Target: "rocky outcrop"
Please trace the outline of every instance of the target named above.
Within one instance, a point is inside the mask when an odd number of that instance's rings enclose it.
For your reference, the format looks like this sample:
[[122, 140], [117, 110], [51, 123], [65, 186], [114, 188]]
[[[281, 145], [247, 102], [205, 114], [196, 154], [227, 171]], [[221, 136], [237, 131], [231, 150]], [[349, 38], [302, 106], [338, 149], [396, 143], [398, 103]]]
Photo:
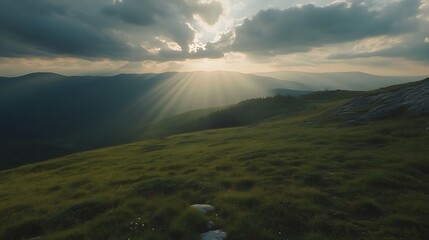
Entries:
[[222, 240], [226, 239], [226, 233], [221, 230], [215, 230], [213, 231], [209, 231], [205, 233], [201, 234], [201, 240]]
[[416, 116], [429, 115], [429, 79], [427, 79], [416, 85], [393, 91], [383, 92], [377, 94], [359, 97], [351, 101], [337, 110], [336, 115], [338, 119], [342, 122], [340, 126], [346, 127], [358, 125], [363, 125], [375, 120], [383, 119], [395, 116]]
[[210, 205], [206, 204], [195, 204], [191, 205], [191, 208], [193, 208], [200, 212], [201, 214], [205, 215], [210, 213], [214, 211], [214, 207]]

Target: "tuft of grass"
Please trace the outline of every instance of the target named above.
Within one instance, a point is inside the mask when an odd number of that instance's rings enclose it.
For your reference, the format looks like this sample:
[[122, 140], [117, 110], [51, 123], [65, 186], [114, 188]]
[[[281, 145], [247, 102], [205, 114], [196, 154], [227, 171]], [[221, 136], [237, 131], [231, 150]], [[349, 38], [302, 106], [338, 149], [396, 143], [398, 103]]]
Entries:
[[234, 188], [237, 190], [242, 191], [248, 191], [254, 187], [255, 187], [256, 183], [255, 179], [245, 178], [237, 180], [234, 184]]
[[170, 231], [170, 235], [173, 239], [182, 240], [198, 240], [201, 233], [208, 231], [207, 225], [208, 219], [196, 210], [191, 208], [188, 208], [179, 215], [172, 224]]
[[261, 223], [264, 224], [264, 227], [270, 229], [275, 232], [282, 232], [286, 234], [291, 237], [298, 237], [302, 235], [309, 229], [308, 220], [308, 215], [301, 213], [296, 205], [290, 202], [286, 201], [272, 201], [264, 205], [259, 213]]
[[29, 219], [13, 225], [7, 228], [2, 235], [1, 239], [17, 240], [24, 239], [28, 239], [36, 237], [38, 237], [45, 234], [46, 231], [43, 225], [46, 221], [45, 219]]
[[355, 201], [352, 205], [352, 210], [355, 215], [358, 216], [365, 218], [370, 218], [379, 217], [383, 215], [383, 211], [381, 207], [372, 199], [362, 199]]
[[145, 182], [143, 182], [139, 184], [134, 188], [133, 193], [144, 197], [163, 196], [171, 194], [183, 189], [184, 187], [184, 183], [182, 180], [164, 179], [155, 179]]
[[105, 202], [105, 201], [92, 200], [76, 204], [60, 212], [52, 218], [49, 222], [49, 227], [57, 230], [60, 229], [67, 229], [72, 227], [78, 224], [84, 223], [95, 218], [101, 214], [114, 207], [116, 203]]

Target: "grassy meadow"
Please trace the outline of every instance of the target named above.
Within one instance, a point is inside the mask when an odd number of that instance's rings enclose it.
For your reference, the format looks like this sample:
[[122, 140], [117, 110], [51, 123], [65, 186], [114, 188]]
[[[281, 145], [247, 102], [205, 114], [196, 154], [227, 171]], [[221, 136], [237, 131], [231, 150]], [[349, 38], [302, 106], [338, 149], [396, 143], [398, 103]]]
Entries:
[[[429, 234], [429, 147], [428, 118], [396, 118], [373, 122], [368, 125], [340, 129], [334, 120], [314, 121], [327, 112], [346, 102], [352, 95], [333, 92], [334, 97], [325, 97], [329, 93], [309, 96], [305, 107], [293, 113], [280, 113], [267, 119], [243, 126], [202, 131], [162, 137], [139, 142], [76, 154], [0, 172], [0, 239], [28, 239], [39, 236], [43, 239], [181, 239], [186, 240], [199, 239], [199, 234], [207, 231], [207, 220], [213, 220], [216, 229], [224, 229], [231, 240], [274, 239], [393, 239], [425, 239]], [[215, 206], [215, 213], [202, 217], [188, 206], [197, 203], [206, 203]]]

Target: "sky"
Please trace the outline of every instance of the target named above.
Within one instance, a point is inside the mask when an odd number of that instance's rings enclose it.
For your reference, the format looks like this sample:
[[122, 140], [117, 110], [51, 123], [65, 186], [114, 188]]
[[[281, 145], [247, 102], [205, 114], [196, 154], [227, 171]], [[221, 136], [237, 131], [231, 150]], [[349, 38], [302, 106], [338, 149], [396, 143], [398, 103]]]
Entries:
[[84, 0], [0, 0], [0, 76], [15, 76], [35, 72], [54, 72], [67, 75], [111, 75], [121, 73], [134, 73], [180, 71], [235, 71], [247, 73], [280, 71], [327, 72], [339, 72], [358, 71], [381, 75], [429, 75], [429, 0], [315, 0], [311, 1], [281, 0]]

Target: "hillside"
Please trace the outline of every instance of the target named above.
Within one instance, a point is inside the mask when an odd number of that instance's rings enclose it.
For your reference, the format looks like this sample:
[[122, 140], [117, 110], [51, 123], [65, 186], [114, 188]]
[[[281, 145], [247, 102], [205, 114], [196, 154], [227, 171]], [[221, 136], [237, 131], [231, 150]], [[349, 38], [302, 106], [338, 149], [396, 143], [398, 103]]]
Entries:
[[141, 139], [166, 136], [181, 133], [213, 129], [235, 127], [248, 125], [257, 123], [264, 120], [277, 117], [286, 117], [290, 115], [295, 115], [302, 112], [306, 112], [327, 101], [346, 99], [364, 94], [362, 92], [346, 91], [336, 90], [338, 91], [320, 92], [309, 93], [301, 96], [277, 95], [276, 96], [246, 100], [237, 104], [227, 106], [220, 108], [213, 108], [194, 111], [174, 116], [155, 123], [142, 130]]
[[414, 84], [406, 84], [401, 87], [377, 91], [368, 95], [357, 98], [338, 109], [337, 115], [343, 122], [342, 126], [349, 126], [367, 124], [371, 121], [385, 119], [394, 116], [406, 116], [411, 117], [425, 115], [429, 115], [429, 78], [421, 82]]
[[[336, 111], [362, 93], [338, 91], [325, 91], [306, 96], [309, 106], [299, 111], [278, 115], [248, 126], [188, 133], [76, 154], [40, 163], [0, 172], [0, 239], [27, 239], [40, 236], [45, 239], [198, 239], [200, 233], [207, 231], [206, 221], [213, 220], [215, 229], [225, 229], [229, 239], [424, 239], [428, 236], [429, 168], [427, 143], [429, 139], [427, 115], [390, 117], [359, 126], [340, 128], [336, 119], [312, 122], [327, 113]], [[204, 218], [188, 207], [196, 203], [207, 203], [215, 206], [215, 213]]]
[[[147, 126], [153, 123], [175, 115], [198, 109], [214, 108], [234, 104], [247, 99], [279, 95], [302, 96], [314, 90], [338, 89], [361, 90], [390, 85], [393, 83], [411, 81], [412, 77], [406, 78], [382, 77], [358, 73], [295, 74], [291, 81], [284, 80], [279, 72], [262, 76], [230, 72], [190, 72], [186, 73], [168, 72], [159, 74], [122, 74], [114, 76], [66, 76], [50, 73], [35, 73], [13, 78], [0, 78], [0, 160], [0, 169], [9, 168], [81, 151], [131, 142], [149, 136], [160, 136]], [[210, 123], [204, 120], [198, 123], [194, 123], [161, 132], [161, 135], [213, 128], [218, 123]], [[236, 125], [248, 124], [253, 121], [238, 119]]]
[[217, 72], [195, 72], [191, 73], [135, 74], [124, 74], [108, 77], [92, 76], [70, 77], [49, 73], [36, 73], [14, 78], [0, 78], [0, 150], [0, 168], [11, 167], [88, 149], [130, 142], [136, 139], [140, 134], [139, 130], [156, 121], [177, 114], [197, 109], [215, 107], [233, 104], [246, 99], [274, 95], [274, 89], [282, 88], [282, 93], [297, 95], [309, 92], [287, 91], [285, 81], [237, 73]]

